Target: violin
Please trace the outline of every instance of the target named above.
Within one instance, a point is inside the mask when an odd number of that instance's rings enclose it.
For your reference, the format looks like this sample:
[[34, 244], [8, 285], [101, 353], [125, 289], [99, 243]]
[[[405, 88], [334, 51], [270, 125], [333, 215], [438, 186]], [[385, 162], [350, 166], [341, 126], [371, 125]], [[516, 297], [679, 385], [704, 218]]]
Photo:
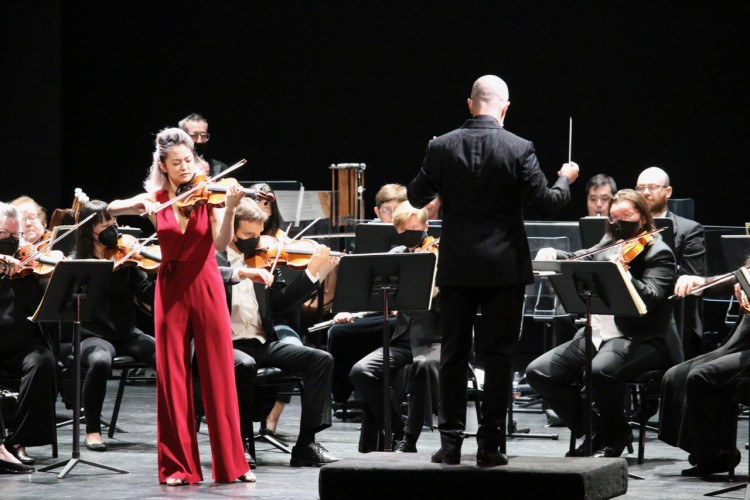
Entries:
[[[175, 203], [183, 214], [188, 217], [196, 207], [205, 204], [218, 207], [224, 207], [226, 200], [226, 194], [231, 186], [239, 186], [239, 182], [233, 178], [224, 178], [215, 182], [210, 182], [209, 178], [203, 175], [194, 175], [194, 177], [188, 182], [179, 186], [175, 193], [175, 198], [191, 190], [195, 191]], [[275, 201], [275, 194], [263, 192], [259, 190], [247, 188], [242, 188], [246, 195], [250, 196], [256, 201], [265, 200], [271, 203]]]
[[[318, 244], [311, 240], [290, 240], [285, 246], [275, 237], [268, 235], [261, 235], [258, 247], [253, 255], [245, 259], [245, 264], [250, 267], [271, 269], [276, 261], [277, 266], [285, 266], [297, 270], [305, 270], [318, 246]], [[342, 255], [338, 252], [331, 252], [331, 256], [337, 256]]]
[[422, 243], [413, 253], [438, 253], [439, 249], [439, 244], [440, 238], [436, 238], [429, 236], [424, 239]]
[[625, 270], [627, 270], [631, 261], [634, 259], [646, 249], [651, 243], [654, 237], [650, 234], [644, 231], [639, 235], [623, 244], [620, 253], [620, 260]]
[[126, 266], [136, 266], [147, 273], [154, 273], [158, 271], [161, 260], [161, 253], [159, 245], [142, 245], [135, 236], [127, 234], [121, 234], [118, 238], [118, 243], [116, 247], [106, 249], [104, 257], [109, 260], [115, 260], [114, 271]]
[[51, 250], [39, 251], [36, 245], [29, 244], [20, 248], [16, 253], [17, 258], [21, 261], [21, 269], [10, 278], [22, 278], [30, 274], [34, 274], [39, 278], [49, 278], [54, 270], [57, 263], [65, 259], [63, 252], [59, 250]]

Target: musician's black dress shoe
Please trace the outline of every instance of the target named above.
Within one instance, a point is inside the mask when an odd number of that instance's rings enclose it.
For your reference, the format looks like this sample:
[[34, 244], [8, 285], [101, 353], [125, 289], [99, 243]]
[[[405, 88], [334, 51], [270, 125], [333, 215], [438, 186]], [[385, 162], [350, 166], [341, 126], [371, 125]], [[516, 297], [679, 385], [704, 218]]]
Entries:
[[24, 474], [31, 473], [35, 471], [34, 467], [32, 467], [21, 464], [0, 459], [0, 474]]
[[106, 443], [97, 443], [91, 442], [87, 439], [85, 439], [84, 444], [87, 449], [92, 451], [103, 452], [107, 450], [107, 446]]
[[632, 432], [629, 426], [625, 426], [615, 437], [608, 440], [610, 442], [604, 442], [601, 448], [594, 452], [594, 457], [599, 458], [611, 458], [620, 457], [626, 447], [627, 447], [629, 454], [634, 452], [632, 444], [634, 439]]
[[451, 465], [456, 465], [460, 463], [461, 454], [460, 453], [460, 448], [447, 449], [442, 447], [431, 455], [431, 461], [434, 463], [441, 463]]
[[320, 466], [338, 461], [340, 459], [330, 454], [330, 452], [318, 443], [314, 442], [305, 446], [293, 446], [291, 455], [290, 466], [294, 467], [315, 466]]
[[35, 464], [35, 459], [26, 454], [25, 451], [22, 451], [18, 448], [11, 444], [6, 446], [6, 450], [17, 459], [24, 465], [29, 466]]
[[[587, 436], [582, 443], [573, 451], [566, 452], [565, 457], [586, 457], [586, 447], [589, 440]], [[592, 450], [592, 454], [598, 450], [602, 449], [602, 444], [596, 433], [594, 433], [591, 450]]]
[[739, 450], [735, 449], [730, 451], [723, 451], [708, 461], [702, 462], [697, 462], [695, 466], [681, 471], [681, 476], [692, 477], [701, 477], [718, 473], [727, 472], [737, 466], [742, 458]]

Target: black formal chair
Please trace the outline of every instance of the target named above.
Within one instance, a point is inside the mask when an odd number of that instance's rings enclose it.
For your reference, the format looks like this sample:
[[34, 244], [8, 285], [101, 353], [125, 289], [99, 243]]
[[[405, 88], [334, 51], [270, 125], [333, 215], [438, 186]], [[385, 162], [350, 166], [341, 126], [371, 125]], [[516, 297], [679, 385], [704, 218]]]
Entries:
[[118, 389], [111, 419], [109, 423], [108, 435], [111, 439], [117, 431], [126, 432], [116, 426], [123, 397], [126, 384], [136, 380], [151, 380], [148, 378], [134, 376], [138, 371], [149, 367], [147, 364], [140, 362], [129, 356], [118, 356], [113, 359], [112, 366], [112, 371], [120, 370]]
[[[21, 378], [13, 374], [0, 369], [0, 443], [4, 440], [7, 434], [7, 429], [3, 417], [3, 409], [7, 409], [11, 412], [15, 413], [15, 408], [21, 383]], [[55, 424], [54, 404], [52, 410], [53, 415], [51, 420], [53, 429], [52, 430], [53, 440], [50, 444], [52, 448], [52, 458], [58, 458], [58, 452], [57, 428]]]
[[647, 426], [649, 417], [655, 414], [659, 403], [661, 382], [666, 370], [652, 370], [639, 375], [626, 384], [631, 387], [631, 407], [633, 410], [631, 414], [633, 421], [630, 422], [631, 427], [638, 428], [638, 455], [637, 462], [640, 466], [644, 461], [646, 433], [649, 430], [658, 432], [658, 428]]

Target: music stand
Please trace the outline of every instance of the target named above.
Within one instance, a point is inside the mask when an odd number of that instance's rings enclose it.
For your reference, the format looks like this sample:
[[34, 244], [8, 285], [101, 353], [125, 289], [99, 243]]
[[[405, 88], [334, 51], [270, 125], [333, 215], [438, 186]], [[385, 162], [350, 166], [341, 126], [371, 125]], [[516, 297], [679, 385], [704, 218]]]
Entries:
[[601, 261], [558, 261], [560, 268], [560, 274], [549, 275], [549, 278], [563, 306], [568, 313], [586, 314], [586, 325], [584, 329], [586, 366], [584, 383], [585, 389], [586, 420], [585, 431], [586, 442], [585, 457], [593, 454], [591, 437], [593, 433], [591, 388], [593, 351], [591, 317], [594, 314], [625, 316], [639, 316], [646, 313], [646, 307], [624, 271], [615, 262]]
[[385, 443], [384, 451], [391, 452], [391, 440], [390, 331], [387, 318], [391, 309], [401, 311], [417, 311], [430, 309], [435, 278], [437, 257], [433, 252], [421, 253], [343, 255], [340, 261], [338, 280], [334, 296], [333, 313], [344, 312], [375, 311], [383, 309], [383, 398]]
[[71, 458], [39, 469], [39, 471], [47, 471], [64, 466], [57, 478], [62, 480], [79, 463], [101, 468], [120, 473], [128, 473], [128, 471], [89, 461], [80, 458], [80, 446], [81, 372], [80, 368], [81, 350], [81, 321], [92, 321], [95, 310], [112, 273], [114, 262], [99, 260], [66, 260], [58, 263], [48, 284], [43, 299], [31, 320], [42, 323], [74, 322], [73, 346], [74, 360], [74, 406], [73, 429], [73, 446]]
[[395, 245], [395, 238], [397, 233], [392, 223], [365, 223], [359, 224], [355, 227], [355, 244], [354, 253], [359, 254], [386, 253]]

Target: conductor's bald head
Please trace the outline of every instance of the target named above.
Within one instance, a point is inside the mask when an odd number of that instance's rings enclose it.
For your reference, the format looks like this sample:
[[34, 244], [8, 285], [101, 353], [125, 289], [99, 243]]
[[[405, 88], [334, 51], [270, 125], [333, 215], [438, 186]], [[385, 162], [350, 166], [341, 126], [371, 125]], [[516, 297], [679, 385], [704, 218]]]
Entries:
[[468, 106], [472, 116], [483, 115], [487, 115], [495, 117], [502, 126], [509, 103], [509, 93], [507, 84], [501, 79], [494, 75], [485, 75], [476, 80], [472, 87], [471, 96], [467, 101]]

